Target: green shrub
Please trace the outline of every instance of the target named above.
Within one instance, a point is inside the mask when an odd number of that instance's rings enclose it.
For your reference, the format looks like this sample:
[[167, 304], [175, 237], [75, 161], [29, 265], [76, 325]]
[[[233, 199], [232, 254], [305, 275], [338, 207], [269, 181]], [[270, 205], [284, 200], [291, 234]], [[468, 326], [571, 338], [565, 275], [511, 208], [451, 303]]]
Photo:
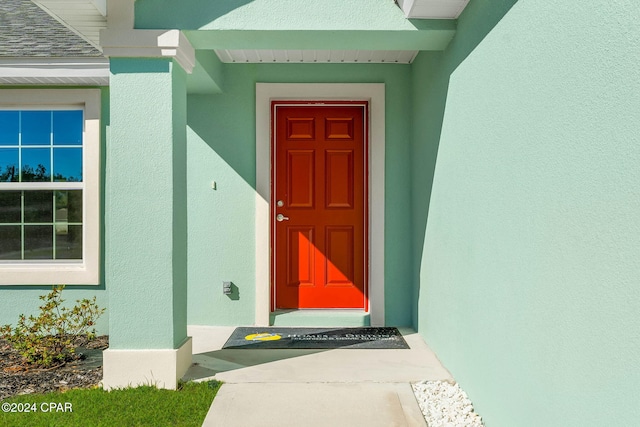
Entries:
[[37, 317], [20, 315], [17, 325], [13, 328], [9, 325], [5, 325], [0, 328], [0, 336], [11, 344], [14, 349], [18, 351], [26, 365], [45, 368], [57, 364], [61, 364], [74, 358], [75, 343], [81, 336], [92, 340], [95, 336], [95, 322], [105, 312], [96, 303], [96, 298], [77, 300], [77, 304], [72, 308], [62, 306], [63, 300], [61, 294], [65, 286], [54, 286], [50, 294], [38, 297], [45, 302], [40, 308], [40, 313]]

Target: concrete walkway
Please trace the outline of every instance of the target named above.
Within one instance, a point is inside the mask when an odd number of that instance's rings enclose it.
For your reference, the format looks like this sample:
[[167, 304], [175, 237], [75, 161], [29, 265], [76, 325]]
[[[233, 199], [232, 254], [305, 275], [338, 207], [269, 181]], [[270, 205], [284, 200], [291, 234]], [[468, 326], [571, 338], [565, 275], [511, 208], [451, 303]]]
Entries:
[[204, 422], [204, 426], [245, 427], [299, 427], [356, 427], [427, 426], [412, 391], [410, 383], [425, 380], [446, 380], [452, 378], [418, 334], [408, 329], [400, 329], [411, 349], [393, 350], [340, 349], [330, 350], [268, 350], [220, 349], [235, 328], [191, 326], [188, 332], [193, 338], [193, 365], [184, 378], [193, 380], [216, 379], [224, 382]]

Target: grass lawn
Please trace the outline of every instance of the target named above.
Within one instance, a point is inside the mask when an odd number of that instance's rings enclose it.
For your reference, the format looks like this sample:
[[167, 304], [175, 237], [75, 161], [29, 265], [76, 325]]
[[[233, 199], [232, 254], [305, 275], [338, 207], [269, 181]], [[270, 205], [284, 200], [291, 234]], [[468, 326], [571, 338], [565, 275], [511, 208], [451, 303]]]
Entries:
[[[150, 386], [108, 391], [100, 389], [76, 389], [61, 393], [16, 396], [0, 402], [0, 426], [66, 426], [110, 426], [201, 426], [212, 402], [222, 383], [215, 381], [207, 382], [182, 384], [178, 391], [164, 390]], [[21, 412], [5, 412], [14, 409]]]

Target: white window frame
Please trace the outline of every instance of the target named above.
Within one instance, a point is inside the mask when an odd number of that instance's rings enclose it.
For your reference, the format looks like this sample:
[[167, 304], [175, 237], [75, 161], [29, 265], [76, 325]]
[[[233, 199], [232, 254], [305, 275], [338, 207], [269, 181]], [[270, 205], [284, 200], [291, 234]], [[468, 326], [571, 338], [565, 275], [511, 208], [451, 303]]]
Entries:
[[[96, 285], [100, 284], [100, 139], [101, 93], [99, 89], [9, 89], [0, 91], [0, 108], [22, 110], [41, 108], [47, 110], [74, 107], [81, 108], [84, 113], [83, 140], [83, 181], [81, 187], [83, 191], [83, 260], [42, 260], [4, 261], [0, 262], [0, 285], [44, 285], [69, 284]], [[64, 185], [67, 183], [51, 183], [44, 188], [41, 183], [6, 183], [0, 183], [0, 190], [18, 190], [55, 189], [56, 184]]]

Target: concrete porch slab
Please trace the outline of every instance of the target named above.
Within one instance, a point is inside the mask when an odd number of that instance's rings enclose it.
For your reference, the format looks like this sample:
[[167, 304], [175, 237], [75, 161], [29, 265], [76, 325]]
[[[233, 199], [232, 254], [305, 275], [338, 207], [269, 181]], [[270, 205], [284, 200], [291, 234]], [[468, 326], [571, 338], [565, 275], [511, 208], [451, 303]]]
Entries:
[[355, 426], [382, 427], [402, 426], [421, 427], [427, 426], [409, 384], [313, 383], [256, 383], [252, 384], [225, 384], [220, 390], [202, 426], [244, 427], [248, 426], [267, 427], [299, 426], [314, 427], [351, 427]]
[[193, 338], [193, 364], [184, 378], [195, 380], [214, 379], [230, 383], [357, 383], [365, 382], [380, 383], [408, 383], [426, 380], [452, 380], [450, 373], [444, 368], [435, 355], [418, 334], [409, 329], [399, 328], [411, 349], [392, 349], [378, 350], [356, 349], [312, 350], [266, 350], [220, 349], [234, 328], [230, 327], [213, 327], [193, 326], [188, 328], [188, 332]]
[[263, 427], [315, 426], [349, 427], [363, 425], [370, 427], [410, 426], [427, 427], [409, 383], [425, 380], [452, 380], [451, 376], [418, 334], [411, 330], [399, 328], [410, 349], [391, 349], [273, 350], [221, 349], [235, 327], [221, 327], [189, 326], [188, 332], [193, 338], [193, 364], [184, 378], [198, 381], [214, 379], [224, 382], [205, 419], [204, 426], [244, 427], [248, 426]]

